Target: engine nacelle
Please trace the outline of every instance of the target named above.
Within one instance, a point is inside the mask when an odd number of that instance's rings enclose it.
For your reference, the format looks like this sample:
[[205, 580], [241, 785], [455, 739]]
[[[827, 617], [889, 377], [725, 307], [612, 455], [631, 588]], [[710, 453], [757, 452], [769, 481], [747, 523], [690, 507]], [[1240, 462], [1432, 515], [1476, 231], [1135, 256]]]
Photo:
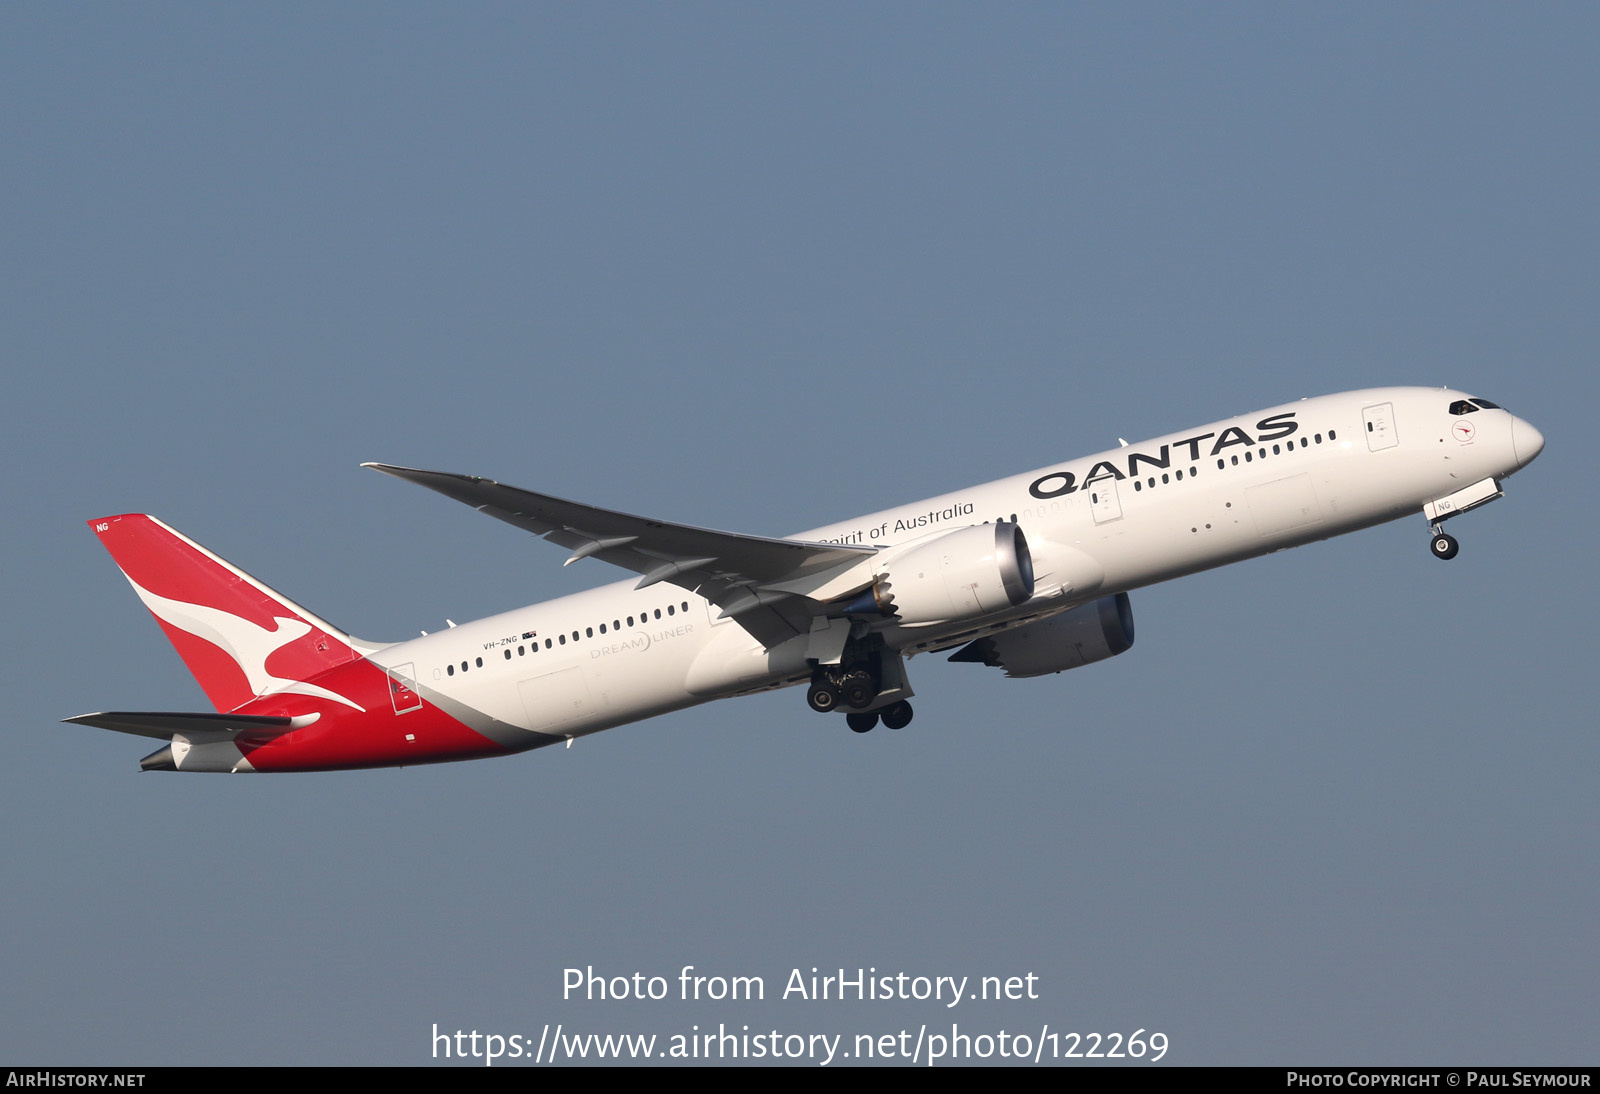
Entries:
[[848, 614], [877, 614], [893, 618], [903, 626], [921, 626], [976, 618], [1021, 604], [1033, 595], [1034, 579], [1031, 555], [1020, 527], [1016, 523], [1000, 522], [951, 531], [885, 554], [872, 587], [844, 607]]
[[1134, 624], [1128, 594], [1118, 593], [1054, 616], [976, 640], [949, 657], [949, 661], [976, 662], [1005, 669], [1007, 677], [1031, 677], [1065, 671], [1115, 656], [1130, 648], [1134, 639]]

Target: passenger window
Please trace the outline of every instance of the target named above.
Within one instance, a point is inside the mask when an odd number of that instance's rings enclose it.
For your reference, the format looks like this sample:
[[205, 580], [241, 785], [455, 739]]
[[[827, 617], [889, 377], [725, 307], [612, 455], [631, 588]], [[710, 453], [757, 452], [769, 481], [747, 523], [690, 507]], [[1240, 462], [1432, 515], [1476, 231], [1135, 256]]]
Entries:
[[455, 674], [455, 669], [454, 664], [447, 666], [447, 675], [452, 676]]
[[588, 627], [585, 632], [586, 636], [590, 638], [594, 637], [594, 631], [593, 627]]
[[667, 609], [667, 613], [670, 617], [675, 614], [675, 605], [668, 605]]
[[483, 667], [483, 661], [481, 657], [475, 659], [476, 666], [480, 668]]

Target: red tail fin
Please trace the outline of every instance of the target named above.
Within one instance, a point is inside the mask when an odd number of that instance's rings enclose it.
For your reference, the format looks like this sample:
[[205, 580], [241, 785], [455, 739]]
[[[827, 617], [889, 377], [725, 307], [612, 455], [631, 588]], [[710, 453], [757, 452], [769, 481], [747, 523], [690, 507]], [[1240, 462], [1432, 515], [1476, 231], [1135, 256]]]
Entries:
[[231, 711], [259, 695], [284, 692], [321, 696], [355, 707], [350, 700], [306, 681], [335, 666], [362, 657], [365, 646], [151, 516], [128, 514], [88, 521], [219, 712]]

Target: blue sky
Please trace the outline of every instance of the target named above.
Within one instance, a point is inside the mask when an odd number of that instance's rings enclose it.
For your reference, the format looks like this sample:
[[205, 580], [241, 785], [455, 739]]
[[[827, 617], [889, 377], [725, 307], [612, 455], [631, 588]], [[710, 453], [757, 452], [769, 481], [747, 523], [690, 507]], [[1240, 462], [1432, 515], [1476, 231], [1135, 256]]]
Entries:
[[[1161, 1029], [1181, 1063], [1596, 1062], [1595, 685], [1590, 436], [1600, 329], [1600, 157], [1593, 6], [379, 5], [83, 8], [17, 3], [0, 10], [0, 319], [9, 389], [4, 414], [9, 695], [0, 854], [0, 1059], [52, 1063], [429, 1063], [431, 1026], [526, 1034], [542, 1026], [670, 1034], [721, 1022], [854, 1035], [951, 1020], [924, 1004], [563, 1002], [562, 969], [764, 975], [771, 991], [796, 967], [1040, 977], [1040, 998], [954, 1015], [966, 1028]], [[1539, 426], [1550, 443], [1499, 503], [1460, 521], [1461, 557], [1430, 559], [1422, 517], [1135, 593], [1138, 644], [1123, 658], [1042, 681], [916, 658], [917, 722], [859, 738], [808, 711], [798, 690], [699, 708], [536, 754], [439, 768], [259, 779], [139, 775], [140, 742], [57, 722], [97, 709], [204, 709], [204, 698], [82, 522], [111, 512], [150, 511], [346, 629], [390, 640], [611, 580], [612, 573], [357, 464], [367, 459], [470, 472], [618, 509], [778, 535], [1305, 395], [1383, 384], [1450, 384], [1496, 400]]]

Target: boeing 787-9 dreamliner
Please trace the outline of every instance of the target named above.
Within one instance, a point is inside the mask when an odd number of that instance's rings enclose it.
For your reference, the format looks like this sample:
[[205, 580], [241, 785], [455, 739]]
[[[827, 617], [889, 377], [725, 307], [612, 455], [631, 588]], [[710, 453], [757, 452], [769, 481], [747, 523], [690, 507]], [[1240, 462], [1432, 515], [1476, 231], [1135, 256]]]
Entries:
[[908, 657], [953, 650], [949, 660], [998, 667], [1014, 678], [1057, 673], [1121, 654], [1134, 642], [1129, 590], [1422, 512], [1436, 557], [1453, 559], [1459, 546], [1443, 523], [1502, 495], [1502, 481], [1537, 457], [1545, 441], [1535, 427], [1490, 402], [1452, 390], [1409, 387], [1363, 390], [1308, 399], [1118, 448], [783, 538], [728, 533], [624, 514], [469, 476], [378, 464], [365, 465], [435, 491], [569, 550], [568, 563], [593, 558], [634, 573], [626, 580], [389, 645], [352, 637], [149, 515], [127, 514], [89, 522], [204, 690], [215, 712], [105, 712], [66, 720], [157, 739], [162, 746], [141, 761], [144, 770], [276, 772], [399, 766], [497, 756], [546, 746], [709, 701], [802, 684], [814, 712], [843, 714], [850, 730], [901, 729], [912, 720]]

